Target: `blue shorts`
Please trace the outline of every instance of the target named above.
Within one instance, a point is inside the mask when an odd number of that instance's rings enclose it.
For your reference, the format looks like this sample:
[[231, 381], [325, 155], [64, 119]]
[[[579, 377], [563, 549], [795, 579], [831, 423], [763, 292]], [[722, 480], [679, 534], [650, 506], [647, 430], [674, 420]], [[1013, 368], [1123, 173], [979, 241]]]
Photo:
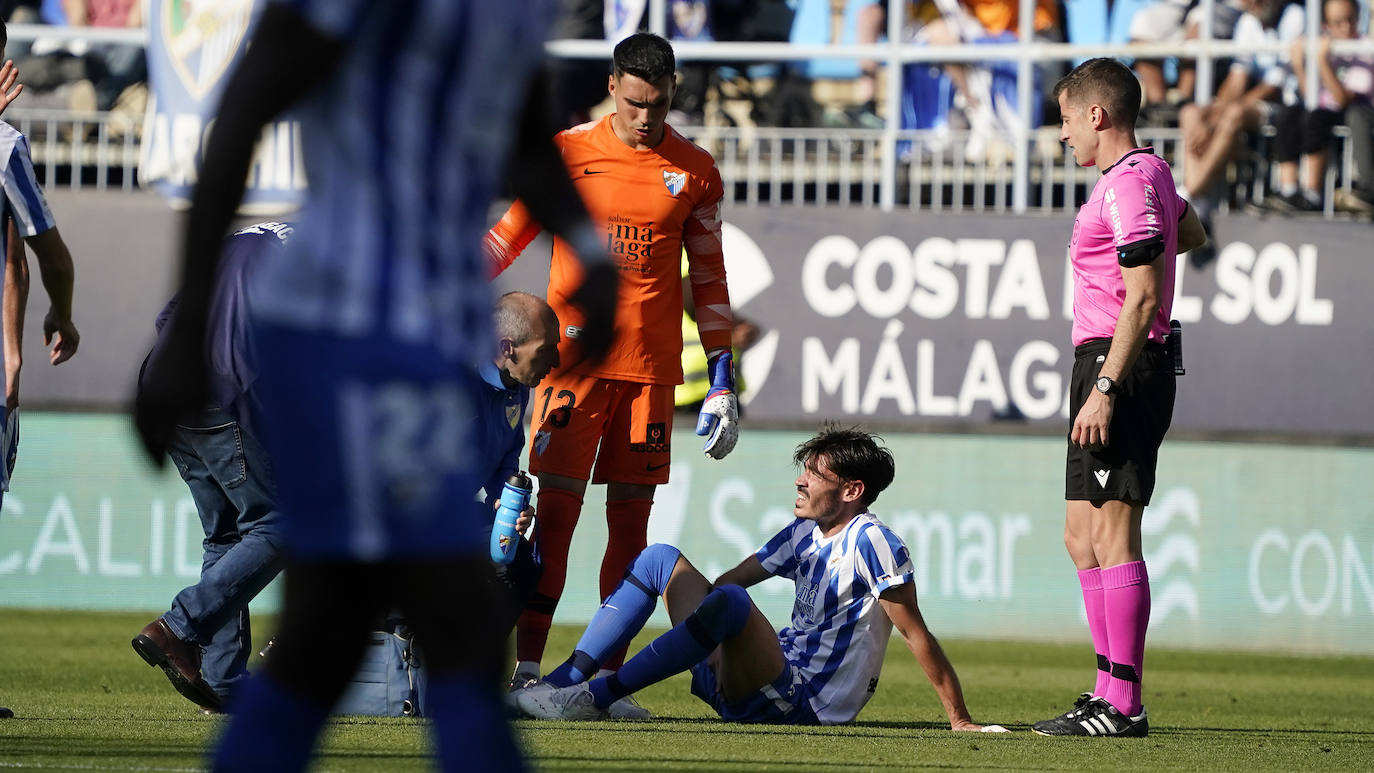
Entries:
[[705, 660], [692, 667], [692, 693], [712, 707], [722, 719], [728, 722], [755, 724], [820, 725], [819, 721], [811, 707], [811, 702], [814, 692], [791, 662], [786, 661], [783, 671], [779, 677], [753, 694], [739, 701], [727, 702], [719, 690], [715, 673]]
[[259, 377], [253, 391], [262, 407], [259, 427], [276, 471], [288, 555], [298, 559], [363, 561], [487, 552], [480, 520], [490, 521], [490, 510], [482, 513], [473, 496], [481, 484], [473, 462], [488, 455], [477, 446], [473, 408], [481, 380], [474, 369], [434, 348], [380, 338], [348, 338], [259, 323], [254, 330]]

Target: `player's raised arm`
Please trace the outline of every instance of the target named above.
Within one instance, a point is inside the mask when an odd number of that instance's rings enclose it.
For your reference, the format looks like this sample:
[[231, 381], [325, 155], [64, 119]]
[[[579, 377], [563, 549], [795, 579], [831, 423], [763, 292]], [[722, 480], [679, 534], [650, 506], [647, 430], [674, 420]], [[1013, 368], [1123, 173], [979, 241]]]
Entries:
[[0, 67], [0, 114], [23, 92], [23, 84], [18, 82], [19, 72], [12, 60], [7, 59]]
[[490, 229], [484, 238], [483, 248], [489, 263], [489, 275], [493, 278], [499, 275], [517, 259], [528, 245], [542, 230], [540, 224], [534, 219], [521, 201], [516, 200], [498, 222]]
[[173, 424], [189, 408], [202, 404], [207, 387], [203, 364], [208, 307], [223, 237], [242, 198], [254, 147], [263, 126], [321, 82], [335, 67], [345, 47], [312, 27], [293, 9], [271, 2], [264, 10], [251, 45], [229, 79], [208, 142], [184, 228], [181, 250], [179, 304], [163, 349], [149, 361], [135, 409], [135, 422], [151, 460], [160, 467]]
[[885, 590], [879, 597], [880, 605], [925, 673], [940, 699], [950, 720], [951, 729], [959, 731], [979, 731], [984, 728], [971, 720], [956, 672], [935, 637], [926, 626], [916, 601], [914, 586], [909, 582]]

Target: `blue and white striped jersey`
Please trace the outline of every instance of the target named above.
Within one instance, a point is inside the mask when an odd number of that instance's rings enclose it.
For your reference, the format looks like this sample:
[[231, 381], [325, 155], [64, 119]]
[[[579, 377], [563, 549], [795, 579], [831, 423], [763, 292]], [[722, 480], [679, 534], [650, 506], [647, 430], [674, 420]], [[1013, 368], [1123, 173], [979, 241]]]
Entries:
[[310, 189], [285, 259], [259, 273], [255, 290], [259, 318], [282, 326], [351, 338], [371, 338], [435, 345], [444, 355], [469, 360], [488, 358], [490, 298], [481, 243], [488, 226], [488, 209], [502, 179], [531, 74], [542, 57], [545, 26], [553, 14], [542, 0], [270, 0], [290, 7], [315, 29], [346, 46], [336, 71], [295, 109], [302, 126], [304, 158]]
[[[56, 225], [34, 173], [27, 137], [7, 123], [0, 121], [0, 161], [3, 165], [3, 172], [0, 176], [0, 186], [3, 190], [3, 199], [0, 203], [0, 256], [7, 249], [8, 230], [3, 227], [5, 219], [12, 219], [21, 237], [31, 237], [49, 230]], [[0, 367], [3, 367], [3, 351], [0, 349]]]
[[[3, 210], [5, 215], [12, 217], [21, 237], [31, 237], [55, 227], [56, 223], [46, 203], [44, 195], [36, 179], [27, 138], [7, 123], [0, 121], [0, 160], [3, 164], [3, 176], [0, 181], [4, 193]], [[5, 239], [4, 235], [0, 233], [0, 240]]]
[[875, 691], [892, 625], [877, 600], [886, 589], [913, 581], [913, 567], [905, 543], [868, 511], [853, 518], [842, 532], [826, 539], [814, 522], [797, 518], [754, 554], [769, 573], [795, 581], [795, 597], [790, 626], [778, 633], [784, 656], [805, 676], [815, 694], [810, 703], [821, 724], [837, 724], [853, 720]]

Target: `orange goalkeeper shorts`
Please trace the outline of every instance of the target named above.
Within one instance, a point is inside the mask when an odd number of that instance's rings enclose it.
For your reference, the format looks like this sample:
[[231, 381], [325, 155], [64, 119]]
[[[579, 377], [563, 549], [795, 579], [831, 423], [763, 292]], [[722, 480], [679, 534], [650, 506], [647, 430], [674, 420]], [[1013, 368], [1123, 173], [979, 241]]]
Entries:
[[613, 482], [660, 485], [668, 481], [675, 386], [602, 379], [578, 374], [554, 372], [532, 394], [533, 419], [531, 429], [529, 468], [532, 473], [549, 473], [597, 483]]

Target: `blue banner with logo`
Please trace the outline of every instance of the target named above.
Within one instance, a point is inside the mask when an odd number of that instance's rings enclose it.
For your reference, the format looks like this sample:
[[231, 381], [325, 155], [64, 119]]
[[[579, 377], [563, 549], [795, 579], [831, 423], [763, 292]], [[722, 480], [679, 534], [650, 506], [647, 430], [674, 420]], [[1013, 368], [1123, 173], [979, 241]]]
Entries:
[[[184, 205], [190, 198], [213, 117], [229, 73], [248, 46], [252, 29], [264, 0], [150, 0], [148, 21], [149, 39], [147, 51], [151, 97], [145, 122], [140, 162], [140, 178], [178, 205]], [[249, 173], [241, 213], [252, 215], [278, 214], [296, 208], [306, 187], [299, 123], [283, 119], [266, 125]]]

